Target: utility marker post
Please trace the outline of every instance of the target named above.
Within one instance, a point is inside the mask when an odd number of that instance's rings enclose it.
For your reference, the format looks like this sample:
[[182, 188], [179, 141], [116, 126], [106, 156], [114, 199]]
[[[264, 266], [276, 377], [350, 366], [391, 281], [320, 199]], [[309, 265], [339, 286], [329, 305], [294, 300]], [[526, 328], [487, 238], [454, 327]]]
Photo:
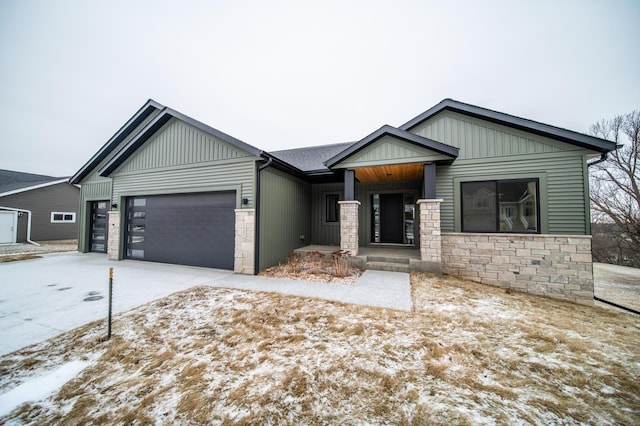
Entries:
[[108, 333], [107, 340], [109, 340], [111, 336], [112, 311], [112, 305], [113, 283], [113, 267], [109, 267], [109, 285], [108, 308]]

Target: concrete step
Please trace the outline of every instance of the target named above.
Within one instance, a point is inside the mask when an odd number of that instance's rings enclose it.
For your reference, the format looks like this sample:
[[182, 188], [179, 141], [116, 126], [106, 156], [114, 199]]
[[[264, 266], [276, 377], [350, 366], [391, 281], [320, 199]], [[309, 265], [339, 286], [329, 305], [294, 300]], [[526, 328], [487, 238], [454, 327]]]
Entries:
[[364, 266], [364, 270], [376, 270], [380, 271], [401, 272], [410, 272], [410, 266], [408, 262], [394, 262], [372, 261], [367, 261]]
[[399, 257], [377, 256], [368, 256], [367, 258], [367, 262], [378, 262], [385, 263], [404, 264], [409, 265], [410, 263], [410, 259], [405, 257]]

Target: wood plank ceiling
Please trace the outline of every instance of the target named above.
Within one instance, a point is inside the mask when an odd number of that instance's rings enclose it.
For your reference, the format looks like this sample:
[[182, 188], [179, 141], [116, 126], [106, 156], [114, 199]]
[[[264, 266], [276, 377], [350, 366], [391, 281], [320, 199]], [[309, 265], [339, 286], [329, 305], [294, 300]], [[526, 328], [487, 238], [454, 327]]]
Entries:
[[372, 167], [354, 168], [356, 179], [360, 182], [372, 182], [395, 181], [403, 181], [418, 180], [422, 178], [423, 174], [423, 163], [417, 163], [415, 164], [388, 165]]

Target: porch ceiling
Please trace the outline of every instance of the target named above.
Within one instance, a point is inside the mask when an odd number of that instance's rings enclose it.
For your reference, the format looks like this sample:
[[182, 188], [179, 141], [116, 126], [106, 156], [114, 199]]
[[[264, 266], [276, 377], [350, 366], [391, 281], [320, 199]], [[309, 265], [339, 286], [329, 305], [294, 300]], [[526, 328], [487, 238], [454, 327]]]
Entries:
[[356, 179], [360, 182], [364, 183], [369, 182], [394, 181], [401, 181], [418, 180], [422, 178], [423, 174], [423, 163], [415, 163], [413, 164], [385, 165], [381, 166], [370, 167], [354, 168]]

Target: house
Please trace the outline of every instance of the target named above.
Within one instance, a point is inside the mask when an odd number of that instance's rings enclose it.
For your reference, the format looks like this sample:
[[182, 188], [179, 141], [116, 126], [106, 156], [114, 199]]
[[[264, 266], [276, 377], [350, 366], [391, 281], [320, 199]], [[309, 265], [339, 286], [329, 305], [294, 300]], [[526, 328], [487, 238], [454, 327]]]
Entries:
[[24, 242], [76, 239], [78, 235], [77, 218], [80, 195], [80, 189], [76, 186], [69, 184], [68, 177], [61, 178], [0, 169], [0, 244]]
[[149, 99], [70, 180], [81, 187], [79, 250], [107, 253], [110, 259], [135, 259], [228, 269], [250, 275], [286, 259], [288, 252], [310, 245], [340, 247], [360, 259], [376, 248], [396, 248], [399, 257], [411, 252], [410, 269], [447, 273], [489, 284], [592, 304], [593, 289], [588, 188], [588, 160], [614, 150], [616, 144], [602, 139], [452, 100], [448, 98], [398, 127], [382, 126], [357, 142], [266, 152]]

